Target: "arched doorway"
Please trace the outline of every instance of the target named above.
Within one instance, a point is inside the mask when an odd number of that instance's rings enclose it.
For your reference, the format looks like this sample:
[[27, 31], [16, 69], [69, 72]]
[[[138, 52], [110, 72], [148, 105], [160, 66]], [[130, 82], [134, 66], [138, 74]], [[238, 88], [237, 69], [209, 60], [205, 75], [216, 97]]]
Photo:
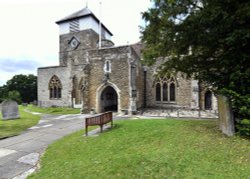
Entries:
[[205, 96], [205, 110], [211, 110], [212, 108], [212, 92], [210, 91], [206, 91]]
[[118, 97], [117, 93], [113, 87], [109, 86], [107, 86], [102, 92], [100, 97], [101, 99], [100, 98], [101, 107], [100, 105], [101, 111], [101, 112], [110, 111], [117, 111], [118, 109]]

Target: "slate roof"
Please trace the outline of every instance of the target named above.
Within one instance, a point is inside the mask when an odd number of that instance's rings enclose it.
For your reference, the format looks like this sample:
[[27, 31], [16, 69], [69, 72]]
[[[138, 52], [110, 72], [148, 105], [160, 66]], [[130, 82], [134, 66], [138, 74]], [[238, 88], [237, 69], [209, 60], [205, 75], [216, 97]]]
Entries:
[[139, 42], [131, 45], [134, 50], [139, 57], [143, 56], [142, 55], [142, 50], [144, 46], [145, 45], [141, 42]]
[[[97, 23], [99, 23], [99, 19], [87, 8], [83, 8], [85, 9], [82, 9], [76, 12], [61, 19], [55, 22], [58, 24], [68, 21], [81, 18], [91, 16], [95, 19]], [[102, 26], [110, 35], [113, 35], [109, 30], [103, 23]]]

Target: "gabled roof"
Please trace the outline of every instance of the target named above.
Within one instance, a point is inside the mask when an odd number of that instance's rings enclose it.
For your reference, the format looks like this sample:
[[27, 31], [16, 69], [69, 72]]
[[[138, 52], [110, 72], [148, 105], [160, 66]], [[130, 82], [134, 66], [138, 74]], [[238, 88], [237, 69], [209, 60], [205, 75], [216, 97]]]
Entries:
[[134, 50], [139, 57], [143, 56], [142, 55], [142, 50], [144, 46], [144, 45], [141, 41], [139, 42], [138, 42], [134, 44], [131, 45]]
[[[82, 9], [72, 14], [65, 17], [58, 21], [55, 22], [58, 24], [68, 21], [81, 18], [90, 16], [94, 18], [95, 19], [97, 23], [99, 23], [99, 19], [87, 8], [83, 8], [85, 9]], [[104, 27], [106, 26], [102, 24], [102, 26], [110, 35], [114, 35], [107, 29], [109, 28]]]

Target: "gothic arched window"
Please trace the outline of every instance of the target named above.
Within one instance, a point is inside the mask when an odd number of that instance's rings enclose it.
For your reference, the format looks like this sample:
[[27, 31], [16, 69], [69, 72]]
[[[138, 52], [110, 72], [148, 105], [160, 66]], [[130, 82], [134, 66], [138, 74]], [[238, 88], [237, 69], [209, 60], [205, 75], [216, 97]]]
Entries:
[[174, 78], [169, 78], [165, 77], [163, 78], [158, 78], [155, 87], [155, 97], [156, 101], [169, 102], [175, 102], [176, 100], [176, 87]]
[[50, 98], [51, 99], [60, 99], [61, 97], [61, 93], [62, 87], [61, 83], [59, 79], [55, 74], [50, 80], [49, 84]]
[[212, 108], [212, 92], [208, 90], [207, 92], [206, 90], [205, 97], [205, 109], [207, 110], [211, 110]]
[[161, 101], [161, 87], [160, 83], [157, 83], [156, 86], [156, 101]]
[[168, 101], [168, 85], [165, 81], [163, 84], [163, 101]]
[[175, 85], [176, 84], [172, 83], [170, 85], [170, 101], [175, 101]]

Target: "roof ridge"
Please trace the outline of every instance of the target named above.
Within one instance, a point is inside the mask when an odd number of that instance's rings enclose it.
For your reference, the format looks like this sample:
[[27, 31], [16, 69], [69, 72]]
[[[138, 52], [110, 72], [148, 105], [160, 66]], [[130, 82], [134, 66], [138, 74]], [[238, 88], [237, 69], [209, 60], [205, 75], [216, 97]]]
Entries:
[[94, 15], [91, 10], [86, 7], [86, 8], [81, 9], [61, 19], [55, 22], [58, 24], [63, 22], [69, 20], [81, 17], [90, 15]]

